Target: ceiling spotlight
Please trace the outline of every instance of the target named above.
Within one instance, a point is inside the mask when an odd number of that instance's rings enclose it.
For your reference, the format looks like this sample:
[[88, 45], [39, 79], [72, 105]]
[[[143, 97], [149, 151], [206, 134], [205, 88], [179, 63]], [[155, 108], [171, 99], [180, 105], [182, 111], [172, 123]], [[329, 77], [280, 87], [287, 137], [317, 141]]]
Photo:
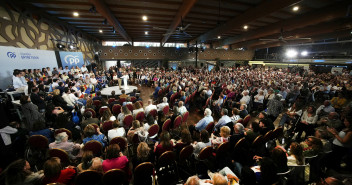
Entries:
[[298, 11], [299, 10], [299, 6], [294, 6], [292, 10], [294, 11]]
[[297, 51], [296, 51], [292, 49], [286, 51], [286, 56], [289, 58], [293, 58], [297, 56]]
[[308, 52], [306, 51], [302, 51], [301, 54], [301, 56], [307, 56], [308, 54]]
[[71, 43], [69, 46], [69, 49], [73, 50], [74, 48], [74, 47]]
[[248, 30], [248, 26], [246, 24], [243, 28], [246, 30], [247, 28]]
[[103, 33], [103, 30], [100, 29], [99, 32], [102, 33]]
[[79, 16], [79, 13], [77, 12], [73, 12], [73, 14], [75, 17]]
[[221, 36], [216, 37], [219, 39], [221, 39]]
[[145, 22], [146, 21], [148, 20], [148, 17], [144, 15], [142, 18]]
[[148, 31], [145, 31], [145, 35], [148, 35]]
[[65, 48], [65, 45], [60, 44], [62, 43], [57, 43], [56, 45], [59, 50], [61, 50]]

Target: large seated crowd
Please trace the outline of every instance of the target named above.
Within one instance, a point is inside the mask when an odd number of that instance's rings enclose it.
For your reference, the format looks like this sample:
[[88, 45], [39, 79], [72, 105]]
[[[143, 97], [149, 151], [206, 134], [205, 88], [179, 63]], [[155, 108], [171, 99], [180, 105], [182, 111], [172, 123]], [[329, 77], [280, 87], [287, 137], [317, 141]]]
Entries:
[[[13, 70], [13, 87], [8, 88], [20, 96], [21, 121], [2, 122], [0, 128], [1, 138], [1, 184], [48, 184], [52, 183], [71, 184], [169, 184], [184, 183], [189, 185], [206, 183], [223, 185], [236, 183], [243, 184], [300, 184], [318, 182], [324, 182], [330, 184], [341, 184], [351, 179], [338, 175], [346, 171], [350, 173], [352, 168], [352, 106], [351, 102], [352, 84], [352, 73], [346, 70], [341, 73], [319, 73], [298, 67], [285, 69], [240, 67], [224, 68], [211, 71], [189, 67], [176, 70], [160, 68], [133, 67], [121, 68], [114, 66], [104, 70], [88, 69], [84, 64], [81, 68], [75, 67], [53, 68]], [[110, 85], [122, 90], [121, 96], [112, 91], [110, 96], [102, 96], [100, 90]], [[127, 79], [128, 85], [140, 86], [138, 90], [126, 95], [122, 78]], [[145, 95], [147, 88], [153, 88], [153, 93]], [[197, 114], [205, 116], [193, 122]], [[150, 98], [143, 104], [142, 95]]]

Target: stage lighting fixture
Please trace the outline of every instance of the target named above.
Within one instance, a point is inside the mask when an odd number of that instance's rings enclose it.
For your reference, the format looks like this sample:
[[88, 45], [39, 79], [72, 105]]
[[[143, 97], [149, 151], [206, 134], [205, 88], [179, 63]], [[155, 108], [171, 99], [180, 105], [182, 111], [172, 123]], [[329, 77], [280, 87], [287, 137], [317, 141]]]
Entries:
[[114, 35], [116, 32], [116, 31], [114, 27], [112, 28]]
[[79, 13], [77, 12], [73, 12], [73, 15], [76, 17], [80, 16], [79, 15]]
[[104, 25], [108, 24], [107, 23], [107, 19], [104, 19], [103, 24]]
[[243, 27], [246, 31], [248, 28], [248, 26], [246, 25]]
[[143, 21], [147, 21], [148, 19], [148, 17], [144, 15], [143, 18], [142, 16]]
[[57, 48], [61, 50], [65, 48], [65, 45], [60, 44], [62, 43], [58, 43], [56, 44]]
[[100, 29], [99, 32], [102, 33], [103, 33], [103, 30]]
[[298, 11], [299, 10], [299, 6], [294, 6], [292, 10], [294, 11]]
[[148, 35], [148, 31], [145, 31], [145, 35]]
[[294, 49], [290, 49], [286, 51], [286, 56], [289, 58], [293, 58], [297, 56], [297, 51], [293, 50]]
[[216, 37], [219, 39], [221, 39], [221, 36]]
[[308, 54], [308, 52], [306, 51], [302, 51], [301, 54], [301, 56], [307, 56]]

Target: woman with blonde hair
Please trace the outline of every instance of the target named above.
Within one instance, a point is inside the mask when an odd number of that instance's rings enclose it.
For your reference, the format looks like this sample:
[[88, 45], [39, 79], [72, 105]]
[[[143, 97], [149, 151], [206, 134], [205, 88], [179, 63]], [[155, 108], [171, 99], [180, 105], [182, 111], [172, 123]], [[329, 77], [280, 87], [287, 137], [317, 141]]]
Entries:
[[135, 108], [133, 111], [133, 116], [135, 117], [138, 113], [143, 111], [144, 113], [144, 110], [140, 103], [138, 102], [137, 102], [134, 104]]
[[142, 142], [138, 145], [137, 150], [137, 155], [133, 157], [132, 163], [133, 165], [133, 169], [137, 167], [140, 164], [145, 162], [149, 162], [153, 163], [154, 161], [154, 155], [152, 150], [151, 150], [146, 142]]
[[220, 137], [217, 137], [212, 134], [211, 139], [212, 137], [212, 141], [211, 142], [214, 148], [216, 148], [221, 144], [228, 141], [229, 139], [230, 134], [231, 130], [228, 126], [223, 126], [222, 128], [221, 126], [220, 133]]

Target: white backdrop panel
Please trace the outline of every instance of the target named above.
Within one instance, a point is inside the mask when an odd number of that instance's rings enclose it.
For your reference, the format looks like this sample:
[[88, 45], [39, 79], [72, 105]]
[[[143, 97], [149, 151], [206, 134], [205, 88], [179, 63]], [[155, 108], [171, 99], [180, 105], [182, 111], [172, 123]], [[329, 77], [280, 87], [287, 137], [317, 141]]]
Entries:
[[42, 50], [33, 49], [19, 48], [3, 46], [0, 46], [0, 88], [5, 89], [7, 88], [7, 86], [12, 84], [12, 75], [14, 69], [40, 69], [45, 67], [49, 67], [53, 70], [53, 67], [58, 67], [57, 62], [56, 56], [54, 51]]

